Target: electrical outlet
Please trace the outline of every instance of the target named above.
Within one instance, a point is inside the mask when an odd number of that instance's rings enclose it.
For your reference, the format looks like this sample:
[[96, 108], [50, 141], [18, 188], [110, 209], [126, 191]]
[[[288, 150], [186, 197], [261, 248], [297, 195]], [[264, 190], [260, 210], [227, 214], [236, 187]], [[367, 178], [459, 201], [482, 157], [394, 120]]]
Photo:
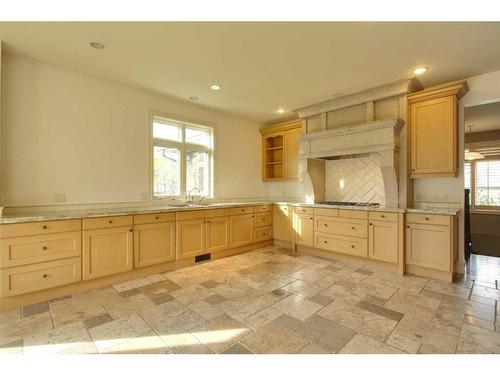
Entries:
[[66, 201], [66, 193], [55, 193], [54, 196], [54, 202], [59, 203], [67, 202]]
[[149, 194], [144, 192], [143, 191], [140, 195], [140, 197], [141, 201], [145, 201], [149, 200]]

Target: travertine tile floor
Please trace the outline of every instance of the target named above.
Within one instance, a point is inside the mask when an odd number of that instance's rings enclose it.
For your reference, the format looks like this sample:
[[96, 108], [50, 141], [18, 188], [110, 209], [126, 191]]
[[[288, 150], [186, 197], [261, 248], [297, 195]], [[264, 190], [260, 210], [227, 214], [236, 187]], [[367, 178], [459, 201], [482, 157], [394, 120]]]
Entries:
[[335, 261], [294, 253], [272, 246], [247, 253], [170, 272], [137, 279], [105, 288], [0, 313], [0, 353], [11, 353], [285, 353], [500, 353], [500, 293], [495, 284], [467, 279], [459, 283], [451, 284], [414, 277], [401, 277], [359, 265]]

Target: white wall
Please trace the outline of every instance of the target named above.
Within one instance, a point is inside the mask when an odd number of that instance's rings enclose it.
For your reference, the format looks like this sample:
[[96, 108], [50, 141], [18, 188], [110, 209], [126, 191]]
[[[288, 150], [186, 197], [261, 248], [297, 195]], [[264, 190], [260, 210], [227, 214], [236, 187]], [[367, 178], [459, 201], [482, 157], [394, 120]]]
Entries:
[[260, 124], [168, 97], [154, 94], [73, 72], [5, 52], [2, 63], [2, 99], [3, 105], [2, 120], [2, 190], [5, 206], [53, 205], [56, 193], [67, 193], [67, 204], [80, 204], [136, 202], [141, 200], [141, 194], [149, 192], [148, 151], [148, 117], [151, 109], [216, 125], [217, 129], [217, 199], [265, 197], [268, 190], [261, 180]]

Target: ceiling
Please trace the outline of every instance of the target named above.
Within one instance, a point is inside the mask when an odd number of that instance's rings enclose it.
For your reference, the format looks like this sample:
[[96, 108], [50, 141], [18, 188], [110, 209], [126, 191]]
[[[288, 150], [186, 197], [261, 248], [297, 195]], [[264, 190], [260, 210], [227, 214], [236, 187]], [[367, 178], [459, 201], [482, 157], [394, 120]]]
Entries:
[[[12, 23], [2, 22], [0, 26], [0, 36], [6, 51], [19, 54], [72, 70], [111, 80], [189, 101], [192, 95], [200, 98], [194, 103], [230, 112], [263, 123], [293, 117], [291, 110], [344, 94], [409, 77], [416, 66], [423, 64], [430, 66], [429, 72], [419, 78], [424, 86], [467, 77], [500, 69], [500, 49], [493, 46], [500, 44], [500, 23], [437, 23], [313, 22], [232, 23], [214, 22], [194, 23], [158, 22], [154, 23], [136, 22], [71, 23], [65, 22]], [[96, 50], [89, 47], [90, 40], [105, 43], [105, 50]], [[209, 85], [219, 83], [223, 89], [217, 92], [210, 90]], [[278, 108], [285, 108], [285, 114], [277, 114]]]
[[[465, 128], [466, 132], [472, 131], [473, 133], [500, 129], [500, 102], [492, 103], [469, 107], [465, 108]], [[467, 125], [474, 125], [471, 129]]]

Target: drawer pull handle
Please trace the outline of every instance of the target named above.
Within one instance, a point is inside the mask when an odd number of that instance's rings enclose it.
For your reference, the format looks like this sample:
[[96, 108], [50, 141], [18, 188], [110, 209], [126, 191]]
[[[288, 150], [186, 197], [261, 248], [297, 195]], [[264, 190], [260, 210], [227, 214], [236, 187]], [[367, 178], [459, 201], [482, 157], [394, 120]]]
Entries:
[[43, 250], [47, 250], [48, 249], [47, 246], [43, 246], [42, 249]]
[[43, 229], [47, 229], [48, 228], [47, 225], [43, 225], [42, 228]]
[[43, 273], [42, 278], [48, 278], [48, 274], [44, 274]]

